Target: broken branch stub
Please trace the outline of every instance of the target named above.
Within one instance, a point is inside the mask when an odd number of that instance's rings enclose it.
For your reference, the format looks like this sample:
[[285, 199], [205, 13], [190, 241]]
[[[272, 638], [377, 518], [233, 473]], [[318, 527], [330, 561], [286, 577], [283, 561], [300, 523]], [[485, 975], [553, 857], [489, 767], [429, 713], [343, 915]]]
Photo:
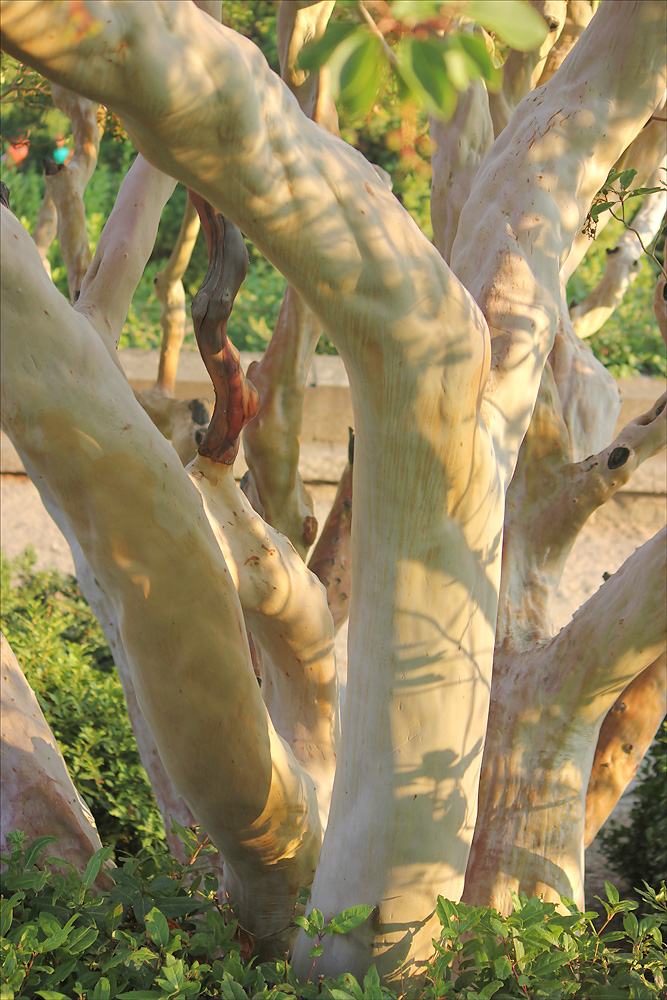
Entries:
[[206, 240], [209, 256], [209, 266], [204, 281], [193, 300], [191, 310], [198, 347], [214, 387], [215, 403], [211, 421], [198, 449], [200, 456], [232, 466], [238, 452], [240, 434], [243, 427], [257, 412], [259, 399], [256, 389], [245, 377], [241, 369], [239, 353], [227, 336], [227, 325], [235, 298], [247, 272], [248, 256], [242, 236], [238, 228], [215, 211], [209, 203], [190, 190], [189, 195], [198, 212]]

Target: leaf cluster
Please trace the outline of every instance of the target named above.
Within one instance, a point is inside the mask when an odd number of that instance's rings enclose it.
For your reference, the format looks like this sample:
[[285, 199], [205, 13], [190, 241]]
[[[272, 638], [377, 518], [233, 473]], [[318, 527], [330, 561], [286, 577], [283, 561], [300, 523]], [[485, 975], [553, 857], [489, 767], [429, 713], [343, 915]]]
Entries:
[[[600, 929], [596, 928], [597, 911], [580, 912], [572, 900], [561, 898], [567, 913], [559, 912], [555, 904], [511, 893], [515, 910], [505, 919], [490, 907], [472, 907], [438, 898], [437, 913], [443, 927], [440, 942], [434, 942], [438, 954], [430, 976], [434, 997], [467, 1000], [506, 1000], [510, 998], [598, 1000], [664, 997], [665, 945], [662, 932], [667, 922], [667, 908], [665, 886], [659, 894], [647, 886], [643, 894], [650, 912], [639, 921], [633, 912], [638, 903], [620, 899], [617, 889], [605, 882], [607, 900], [598, 898], [606, 915]], [[624, 930], [608, 930], [612, 918], [621, 916]]]
[[[0, 949], [3, 963], [0, 984], [1, 1000], [189, 1000], [200, 996], [232, 1000], [407, 1000], [407, 996], [382, 986], [374, 965], [360, 984], [349, 972], [335, 980], [318, 977], [299, 982], [287, 960], [261, 962], [248, 954], [247, 940], [208, 865], [208, 849], [191, 831], [176, 827], [191, 857], [182, 865], [167, 853], [142, 851], [111, 871], [111, 889], [97, 892], [94, 882], [111, 851], [108, 847], [94, 854], [82, 876], [56, 856], [44, 856], [54, 839], [43, 836], [29, 845], [18, 831], [9, 835], [0, 884]], [[664, 997], [665, 949], [661, 932], [667, 922], [666, 892], [643, 892], [650, 913], [638, 920], [631, 901], [620, 901], [616, 890], [607, 883], [603, 928], [595, 930], [596, 912], [580, 913], [572, 902], [564, 899], [566, 913], [537, 899], [514, 896], [514, 911], [505, 919], [489, 907], [471, 907], [438, 898], [437, 913], [443, 927], [434, 958], [418, 996], [422, 1000], [507, 1000], [513, 998], [599, 1000]], [[354, 931], [368, 918], [372, 908], [359, 905], [326, 922], [318, 910], [292, 921], [314, 939]], [[620, 914], [624, 930], [608, 931], [608, 923]]]

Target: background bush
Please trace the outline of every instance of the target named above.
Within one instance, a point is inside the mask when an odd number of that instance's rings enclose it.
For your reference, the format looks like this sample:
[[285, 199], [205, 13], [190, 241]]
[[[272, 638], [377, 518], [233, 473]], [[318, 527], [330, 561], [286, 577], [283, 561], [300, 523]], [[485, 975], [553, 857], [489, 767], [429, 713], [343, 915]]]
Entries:
[[639, 779], [633, 793], [633, 805], [627, 823], [621, 826], [614, 819], [603, 827], [599, 835], [603, 851], [611, 864], [628, 886], [638, 886], [644, 881], [656, 888], [667, 879], [667, 718], [640, 767]]
[[163, 823], [137, 749], [122, 690], [108, 645], [74, 578], [54, 572], [35, 572], [33, 555], [29, 554], [11, 565], [2, 558], [0, 599], [2, 628], [58, 742], [75, 785], [90, 806], [103, 843], [120, 851], [134, 854], [142, 847], [152, 850], [164, 849], [165, 839]]

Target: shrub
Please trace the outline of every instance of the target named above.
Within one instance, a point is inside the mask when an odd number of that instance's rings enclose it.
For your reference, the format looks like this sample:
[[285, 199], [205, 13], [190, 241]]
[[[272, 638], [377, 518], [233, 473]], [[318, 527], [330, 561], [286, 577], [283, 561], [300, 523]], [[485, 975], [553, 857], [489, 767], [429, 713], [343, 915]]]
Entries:
[[[360, 985], [351, 974], [299, 983], [287, 961], [258, 962], [251, 954], [252, 940], [240, 929], [206, 864], [207, 846], [199, 843], [192, 832], [178, 827], [191, 856], [183, 866], [166, 853], [141, 853], [114, 870], [111, 890], [95, 893], [92, 885], [110, 849], [95, 854], [82, 877], [58, 859], [42, 857], [52, 838], [42, 838], [27, 846], [21, 833], [10, 834], [10, 852], [3, 857], [0, 947], [4, 955], [0, 994], [3, 1000], [40, 997], [44, 1000], [169, 1000], [212, 997], [234, 1000], [311, 1000], [396, 1000], [398, 994], [381, 986], [374, 966]], [[664, 997], [665, 950], [661, 930], [667, 922], [665, 893], [644, 892], [652, 913], [638, 921], [632, 911], [636, 903], [620, 900], [613, 887], [607, 886], [607, 901], [602, 901], [607, 920], [599, 932], [592, 925], [593, 913], [582, 914], [566, 900], [567, 914], [556, 913], [555, 904], [515, 897], [515, 911], [505, 919], [488, 907], [475, 908], [438, 899], [437, 912], [443, 928], [434, 962], [419, 996], [424, 1000], [480, 1000], [516, 998], [574, 998], [578, 1000]], [[294, 921], [319, 941], [311, 953], [316, 956], [321, 938], [330, 933], [348, 933], [372, 912], [369, 906], [348, 911], [325, 925], [318, 910]], [[624, 930], [611, 933], [605, 927], [615, 914], [623, 914]]]
[[54, 572], [35, 572], [33, 555], [29, 553], [11, 565], [2, 558], [1, 581], [2, 628], [57, 740], [76, 787], [89, 804], [103, 843], [134, 854], [142, 847], [158, 850], [164, 842], [164, 826], [136, 748], [123, 693], [105, 637], [73, 578]]
[[612, 820], [602, 830], [599, 836], [610, 863], [628, 885], [637, 887], [644, 880], [656, 889], [663, 880], [667, 880], [667, 718], [641, 765], [638, 782], [633, 792], [634, 803], [627, 824], [622, 826]]

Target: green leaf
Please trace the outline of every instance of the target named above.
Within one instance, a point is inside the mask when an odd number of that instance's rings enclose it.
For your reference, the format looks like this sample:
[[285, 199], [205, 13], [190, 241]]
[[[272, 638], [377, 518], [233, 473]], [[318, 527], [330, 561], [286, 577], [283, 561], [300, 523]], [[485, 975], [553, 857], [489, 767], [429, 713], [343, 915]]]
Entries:
[[346, 909], [336, 916], [328, 923], [324, 929], [326, 934], [345, 934], [355, 929], [365, 922], [372, 913], [374, 908], [368, 905], [363, 904], [352, 907]]
[[38, 990], [35, 995], [42, 998], [42, 1000], [68, 1000], [67, 996], [57, 991], [47, 990]]
[[166, 917], [159, 909], [153, 907], [146, 915], [144, 920], [147, 933], [153, 942], [157, 944], [161, 947], [165, 947], [168, 943], [169, 939], [169, 929]]
[[441, 119], [449, 119], [455, 110], [458, 98], [456, 91], [449, 79], [445, 62], [445, 47], [440, 39], [432, 38], [423, 39], [407, 37], [401, 41], [399, 49], [399, 70], [410, 92], [421, 101], [432, 115]]
[[321, 956], [324, 950], [323, 945], [319, 944], [311, 948], [308, 953], [310, 958], [316, 958]]
[[[381, 996], [381, 987], [380, 978], [375, 965], [372, 964], [364, 977], [363, 984], [364, 992], [371, 995]], [[374, 995], [373, 991], [377, 991]]]
[[540, 46], [548, 34], [547, 26], [543, 18], [527, 3], [522, 0], [469, 0], [464, 13], [489, 31], [497, 32], [503, 40], [513, 48], [522, 51], [530, 51]]
[[609, 902], [615, 905], [619, 902], [619, 893], [617, 889], [609, 882], [605, 881], [605, 891]]
[[341, 102], [352, 115], [368, 111], [375, 100], [381, 78], [383, 54], [380, 41], [376, 36], [366, 32], [358, 41], [341, 66], [338, 77], [339, 96]]
[[309, 71], [315, 71], [329, 61], [341, 44], [360, 32], [359, 26], [337, 21], [330, 21], [322, 38], [305, 45], [298, 57], [298, 64], [301, 69]]
[[52, 836], [43, 836], [35, 839], [29, 846], [24, 855], [23, 864], [26, 869], [33, 865], [37, 860], [39, 856], [48, 845], [54, 843], [58, 842], [57, 838]]
[[636, 175], [638, 170], [630, 168], [623, 171], [618, 178], [620, 186], [624, 189], [627, 189]]
[[109, 980], [105, 977], [102, 977], [95, 986], [94, 990], [90, 996], [90, 1000], [109, 1000], [111, 993]]
[[477, 64], [479, 68], [479, 74], [485, 81], [489, 90], [496, 92], [502, 89], [503, 74], [501, 67], [496, 67], [483, 39], [479, 34], [470, 34], [462, 31], [451, 40], [462, 47]]
[[113, 847], [108, 846], [97, 851], [90, 859], [86, 867], [82, 880], [83, 885], [87, 888], [91, 886], [95, 880], [103, 863], [110, 859], [113, 853]]

